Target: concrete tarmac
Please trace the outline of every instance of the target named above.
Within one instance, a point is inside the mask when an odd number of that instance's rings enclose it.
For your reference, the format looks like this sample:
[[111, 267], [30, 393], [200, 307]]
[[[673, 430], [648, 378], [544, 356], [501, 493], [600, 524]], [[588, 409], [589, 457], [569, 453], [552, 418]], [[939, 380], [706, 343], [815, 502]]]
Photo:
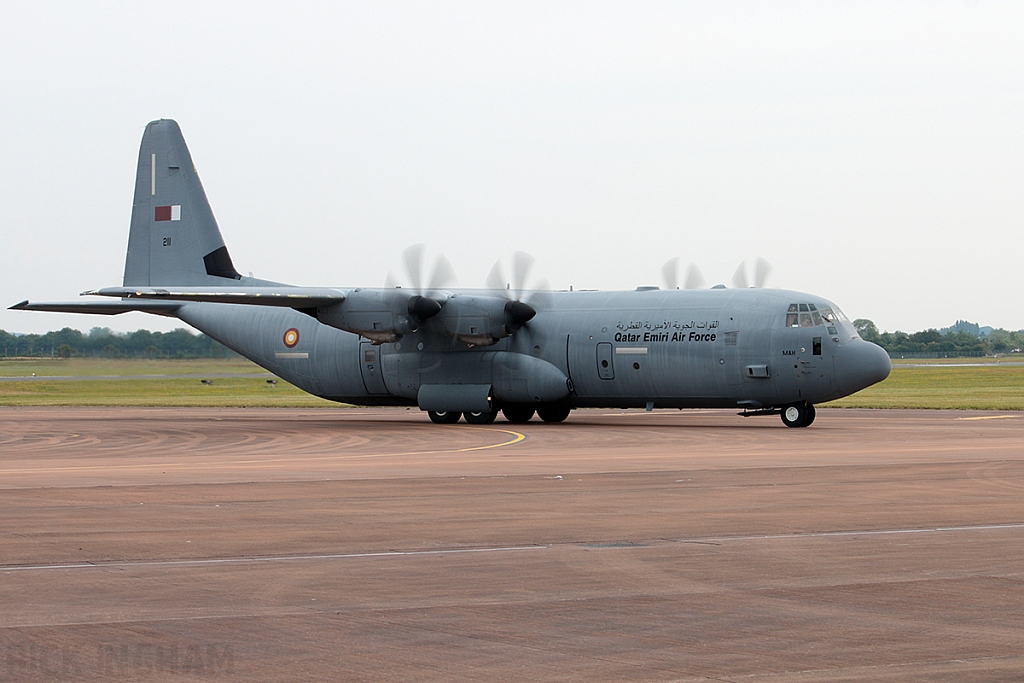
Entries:
[[786, 429], [777, 417], [741, 418], [728, 411], [576, 411], [565, 424], [433, 425], [417, 410], [129, 409], [4, 408], [0, 410], [0, 681], [761, 681], [1024, 681], [1024, 413], [821, 410], [808, 429]]

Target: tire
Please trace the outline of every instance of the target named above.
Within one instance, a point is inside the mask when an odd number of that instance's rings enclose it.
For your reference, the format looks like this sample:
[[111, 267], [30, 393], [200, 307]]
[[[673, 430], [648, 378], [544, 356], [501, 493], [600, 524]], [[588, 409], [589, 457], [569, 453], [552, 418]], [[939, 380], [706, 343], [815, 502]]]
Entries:
[[541, 420], [548, 423], [559, 423], [564, 422], [571, 412], [569, 404], [559, 403], [548, 404], [538, 407], [536, 411]]
[[533, 416], [535, 411], [533, 407], [527, 405], [517, 404], [502, 406], [501, 411], [507, 421], [511, 423], [519, 424], [528, 422]]
[[456, 424], [462, 415], [460, 412], [450, 411], [439, 412], [435, 411], [428, 411], [428, 415], [431, 421], [437, 424]]
[[802, 428], [808, 426], [814, 421], [815, 415], [815, 409], [809, 402], [792, 404], [783, 408], [781, 414], [782, 421], [787, 427], [796, 428]]
[[490, 410], [492, 411], [480, 412], [465, 412], [463, 416], [466, 422], [472, 424], [484, 425], [493, 423], [497, 416], [497, 410]]

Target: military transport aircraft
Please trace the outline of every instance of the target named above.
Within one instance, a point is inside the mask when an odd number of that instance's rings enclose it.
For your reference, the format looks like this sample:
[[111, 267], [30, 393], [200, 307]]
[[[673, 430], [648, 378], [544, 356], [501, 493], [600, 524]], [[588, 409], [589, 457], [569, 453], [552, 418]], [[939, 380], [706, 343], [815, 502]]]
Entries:
[[[760, 288], [662, 289], [644, 286], [636, 291], [527, 291], [520, 280], [529, 263], [521, 258], [514, 267], [519, 280], [513, 288], [499, 271], [492, 271], [486, 290], [449, 289], [445, 263], [436, 268], [432, 283], [410, 287], [301, 287], [241, 276], [234, 267], [177, 123], [171, 119], [149, 122], [142, 139], [122, 286], [82, 293], [114, 298], [60, 302], [21, 302], [13, 309], [103, 314], [139, 311], [180, 319], [309, 393], [336, 401], [367, 406], [419, 406], [436, 423], [492, 423], [499, 411], [512, 423], [526, 422], [536, 413], [544, 422], [561, 422], [577, 407], [632, 408], [736, 408], [744, 415], [779, 414], [788, 427], [807, 427], [815, 418], [814, 404], [846, 396], [886, 378], [892, 366], [884, 349], [861, 339], [839, 307], [816, 295]], [[407, 267], [419, 280], [420, 252], [415, 248], [406, 252]]]

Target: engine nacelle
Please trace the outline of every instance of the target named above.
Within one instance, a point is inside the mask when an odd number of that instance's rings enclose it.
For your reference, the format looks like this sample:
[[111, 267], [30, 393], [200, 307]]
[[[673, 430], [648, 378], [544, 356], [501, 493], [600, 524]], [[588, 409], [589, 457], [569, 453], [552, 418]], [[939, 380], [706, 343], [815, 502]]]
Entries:
[[446, 333], [468, 344], [475, 346], [489, 346], [506, 337], [510, 336], [524, 324], [536, 315], [536, 311], [527, 304], [498, 297], [467, 295], [452, 295], [446, 302], [437, 318], [438, 322]]
[[404, 336], [418, 331], [431, 319], [436, 319], [436, 324], [444, 333], [473, 346], [487, 346], [511, 335], [537, 314], [528, 304], [499, 297], [437, 293], [427, 297], [396, 288], [392, 289], [357, 289], [347, 294], [344, 301], [315, 309], [315, 317], [324, 324], [368, 338], [376, 344], [397, 342]]
[[418, 331], [425, 321], [441, 312], [441, 303], [432, 298], [410, 293], [397, 288], [393, 289], [358, 289], [349, 293], [344, 301], [316, 309], [316, 318], [324, 324], [368, 338], [375, 344], [392, 343], [399, 340], [405, 335]]

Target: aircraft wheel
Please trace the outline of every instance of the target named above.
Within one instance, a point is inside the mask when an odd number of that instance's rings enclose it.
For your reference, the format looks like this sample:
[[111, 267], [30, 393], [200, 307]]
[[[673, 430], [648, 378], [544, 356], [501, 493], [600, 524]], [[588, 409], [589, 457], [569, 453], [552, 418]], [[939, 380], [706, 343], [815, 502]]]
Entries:
[[533, 416], [535, 411], [533, 407], [526, 405], [513, 405], [502, 406], [501, 410], [506, 420], [512, 423], [527, 423]]
[[462, 415], [460, 412], [450, 411], [444, 411], [440, 412], [436, 411], [428, 411], [428, 415], [431, 421], [438, 424], [456, 424]]
[[493, 423], [497, 416], [497, 410], [490, 410], [492, 411], [478, 412], [464, 412], [464, 418], [467, 423], [484, 425]]
[[569, 404], [559, 403], [549, 404], [538, 407], [536, 412], [543, 422], [558, 423], [565, 421], [571, 411]]
[[787, 427], [798, 428], [806, 427], [814, 421], [815, 415], [815, 410], [812, 404], [805, 402], [790, 405], [783, 408], [781, 415], [782, 421]]

